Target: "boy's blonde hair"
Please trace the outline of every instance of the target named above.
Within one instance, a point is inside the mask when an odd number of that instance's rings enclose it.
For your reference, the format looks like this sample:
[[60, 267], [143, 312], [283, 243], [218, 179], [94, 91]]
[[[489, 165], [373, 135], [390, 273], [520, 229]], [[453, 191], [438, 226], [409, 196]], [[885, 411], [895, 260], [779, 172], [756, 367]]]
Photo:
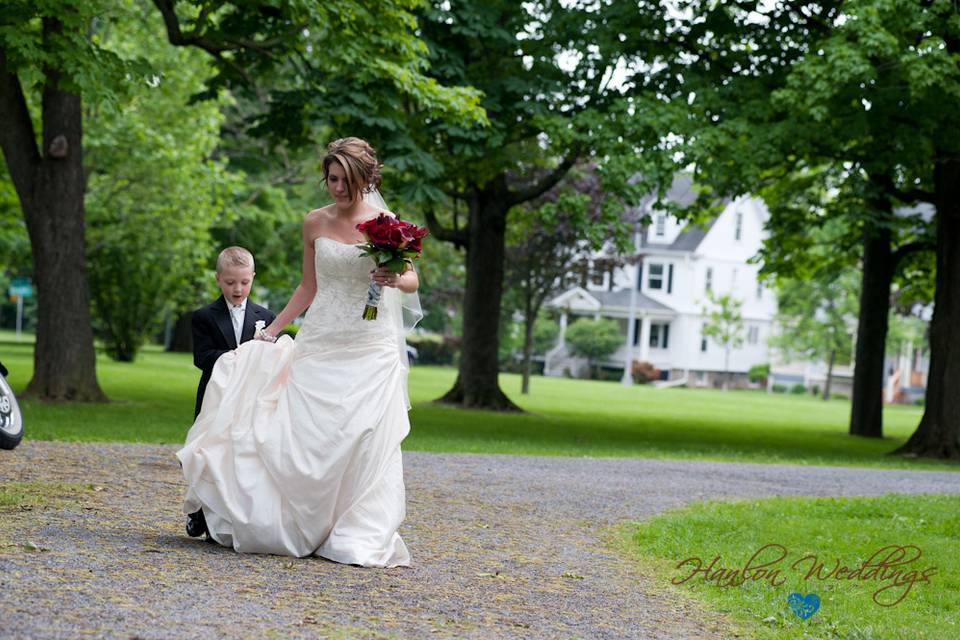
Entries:
[[219, 275], [224, 269], [230, 267], [249, 267], [252, 271], [255, 265], [252, 253], [243, 247], [235, 246], [231, 246], [221, 251], [218, 257], [216, 265], [216, 271]]

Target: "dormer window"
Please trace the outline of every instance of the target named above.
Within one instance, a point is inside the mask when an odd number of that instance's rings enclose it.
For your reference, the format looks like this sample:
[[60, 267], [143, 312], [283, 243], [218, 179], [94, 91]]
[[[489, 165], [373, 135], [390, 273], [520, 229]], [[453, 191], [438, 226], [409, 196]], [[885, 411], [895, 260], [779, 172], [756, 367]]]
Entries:
[[655, 234], [657, 237], [661, 237], [665, 236], [666, 214], [662, 213], [658, 213], [655, 218]]

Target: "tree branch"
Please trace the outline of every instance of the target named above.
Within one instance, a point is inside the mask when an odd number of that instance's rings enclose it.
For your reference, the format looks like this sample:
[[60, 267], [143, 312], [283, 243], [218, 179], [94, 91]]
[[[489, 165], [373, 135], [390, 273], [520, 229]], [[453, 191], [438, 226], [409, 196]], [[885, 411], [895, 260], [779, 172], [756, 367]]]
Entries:
[[575, 147], [567, 157], [549, 174], [543, 178], [540, 182], [520, 191], [507, 190], [507, 202], [512, 206], [523, 203], [538, 197], [548, 191], [561, 181], [576, 162], [580, 152], [579, 147]]
[[888, 196], [891, 196], [904, 203], [913, 203], [919, 201], [923, 202], [934, 203], [935, 193], [919, 188], [902, 189], [895, 184], [891, 176], [875, 176], [872, 181], [884, 190]]
[[0, 146], [5, 157], [7, 166], [16, 189], [22, 200], [33, 191], [34, 168], [43, 160], [36, 142], [36, 135], [22, 88], [18, 76], [7, 68], [6, 51], [0, 47], [0, 120], [4, 123], [0, 130]]
[[440, 240], [451, 242], [458, 248], [467, 246], [468, 239], [463, 230], [448, 228], [441, 225], [434, 212], [432, 206], [424, 209], [424, 213], [430, 234]]
[[219, 62], [231, 69], [251, 87], [255, 88], [256, 84], [244, 68], [223, 55], [223, 53], [243, 48], [239, 46], [231, 46], [200, 36], [195, 35], [185, 36], [181, 30], [179, 20], [173, 5], [173, 0], [153, 0], [155, 5], [161, 13], [166, 27], [169, 42], [175, 46], [195, 46], [207, 52]]
[[900, 261], [910, 254], [925, 251], [935, 251], [936, 247], [935, 243], [930, 241], [922, 240], [910, 242], [900, 246], [891, 254], [891, 258], [894, 268], [898, 265]]

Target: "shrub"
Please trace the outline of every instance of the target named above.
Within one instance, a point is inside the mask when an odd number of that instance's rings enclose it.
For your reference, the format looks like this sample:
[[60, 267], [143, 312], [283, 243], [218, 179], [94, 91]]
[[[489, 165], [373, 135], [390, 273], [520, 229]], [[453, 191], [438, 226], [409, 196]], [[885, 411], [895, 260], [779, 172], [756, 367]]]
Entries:
[[831, 396], [832, 399], [843, 400], [848, 400], [849, 396], [847, 394], [841, 393], [833, 393], [832, 391]]
[[434, 334], [412, 334], [407, 337], [407, 343], [417, 350], [417, 362], [421, 364], [446, 365], [453, 365], [460, 347], [460, 339], [453, 337]]
[[291, 337], [295, 338], [299, 330], [300, 325], [291, 323], [292, 324], [288, 324], [281, 330], [280, 335], [287, 335]]
[[805, 394], [807, 390], [805, 386], [801, 383], [797, 383], [790, 389], [790, 393], [797, 395]]
[[586, 319], [581, 319], [571, 324], [566, 331], [565, 339], [569, 352], [573, 355], [587, 358], [589, 363], [594, 364], [599, 378], [599, 362], [615, 352], [618, 347], [623, 343], [623, 337], [620, 333], [617, 321], [603, 318], [598, 320]]
[[748, 372], [748, 378], [751, 383], [762, 383], [770, 376], [770, 364], [759, 364], [751, 367]]
[[632, 366], [632, 376], [635, 382], [641, 384], [645, 384], [651, 381], [660, 379], [661, 371], [655, 367], [652, 363], [644, 361], [633, 361]]
[[820, 389], [819, 385], [815, 385], [810, 388], [811, 395], [812, 395], [816, 396], [820, 394]]
[[772, 385], [772, 391], [775, 393], [786, 393], [787, 389], [786, 385], [780, 384], [776, 384]]

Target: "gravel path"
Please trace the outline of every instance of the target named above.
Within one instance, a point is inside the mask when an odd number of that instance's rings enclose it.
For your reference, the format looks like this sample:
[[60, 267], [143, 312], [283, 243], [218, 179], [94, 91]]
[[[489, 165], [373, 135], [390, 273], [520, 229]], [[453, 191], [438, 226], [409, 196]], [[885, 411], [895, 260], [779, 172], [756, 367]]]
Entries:
[[380, 570], [343, 566], [325, 560], [243, 555], [184, 536], [179, 508], [183, 485], [172, 446], [27, 442], [14, 451], [0, 451], [0, 480], [51, 483], [51, 502], [28, 510], [0, 505], [0, 638], [70, 638], [83, 636], [137, 638], [247, 637], [420, 638], [728, 638], [732, 628], [723, 618], [656, 591], [650, 580], [603, 543], [605, 527], [620, 521], [640, 519], [695, 500], [740, 496], [807, 495], [876, 495], [886, 493], [960, 493], [960, 473], [625, 459], [585, 459], [446, 454], [404, 453], [409, 513], [401, 531], [413, 555], [414, 567]]

